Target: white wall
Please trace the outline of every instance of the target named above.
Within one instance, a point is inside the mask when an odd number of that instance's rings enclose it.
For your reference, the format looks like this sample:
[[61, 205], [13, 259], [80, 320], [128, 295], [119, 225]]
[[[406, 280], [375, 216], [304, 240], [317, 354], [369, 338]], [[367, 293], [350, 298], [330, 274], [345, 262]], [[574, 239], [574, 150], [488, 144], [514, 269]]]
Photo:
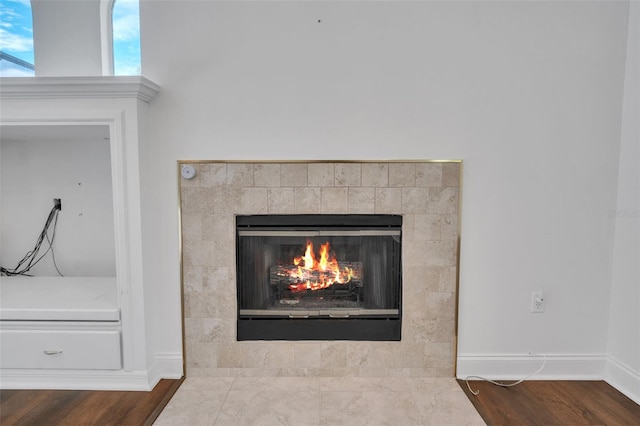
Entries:
[[611, 221], [615, 223], [614, 259], [613, 258], [610, 318], [608, 336], [608, 354], [611, 359], [605, 376], [607, 381], [624, 390], [640, 404], [640, 162], [640, 3], [632, 2], [630, 7], [625, 86], [623, 109], [618, 191], [616, 207], [607, 212]]
[[[460, 299], [459, 354], [464, 356], [539, 353], [598, 357], [606, 353], [614, 222], [602, 213], [615, 205], [626, 44], [627, 3], [617, 2], [267, 2], [147, 1], [141, 4], [143, 74], [162, 86], [162, 92], [150, 106], [148, 143], [141, 148], [145, 269], [145, 279], [157, 284], [158, 303], [165, 305], [164, 334], [154, 337], [170, 349], [179, 344], [179, 274], [176, 160], [221, 159], [464, 159], [464, 172]], [[530, 314], [531, 292], [542, 285], [546, 294], [546, 313]]]
[[100, 0], [31, 0], [32, 15], [33, 19], [34, 57], [36, 76], [100, 76], [103, 71], [102, 67], [100, 13]]
[[[57, 266], [65, 276], [115, 276], [115, 257], [114, 222], [109, 141], [104, 139], [82, 140], [74, 136], [68, 140], [59, 129], [54, 139], [45, 132], [33, 139], [27, 134], [27, 139], [16, 139], [6, 138], [9, 131], [5, 128], [0, 146], [1, 158], [1, 239], [0, 262], [4, 268], [13, 269], [24, 255], [33, 248], [56, 198], [62, 199], [62, 209], [59, 214], [54, 246]], [[39, 276], [57, 276], [50, 253], [30, 273]], [[46, 252], [47, 244], [46, 239], [39, 254]], [[105, 126], [104, 134], [108, 135], [108, 130]]]

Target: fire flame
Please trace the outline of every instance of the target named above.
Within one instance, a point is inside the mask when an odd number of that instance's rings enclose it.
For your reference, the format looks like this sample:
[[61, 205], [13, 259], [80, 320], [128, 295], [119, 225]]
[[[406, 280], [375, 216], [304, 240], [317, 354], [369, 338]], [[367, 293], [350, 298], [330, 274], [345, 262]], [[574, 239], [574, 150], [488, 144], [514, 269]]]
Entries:
[[290, 275], [298, 281], [298, 283], [289, 285], [288, 288], [295, 292], [299, 292], [309, 290], [318, 290], [327, 288], [334, 284], [347, 284], [354, 276], [353, 268], [345, 267], [341, 270], [337, 260], [330, 255], [330, 244], [327, 242], [320, 246], [320, 259], [316, 260], [312, 242], [307, 240], [305, 255], [294, 258], [294, 264], [297, 268], [291, 270]]

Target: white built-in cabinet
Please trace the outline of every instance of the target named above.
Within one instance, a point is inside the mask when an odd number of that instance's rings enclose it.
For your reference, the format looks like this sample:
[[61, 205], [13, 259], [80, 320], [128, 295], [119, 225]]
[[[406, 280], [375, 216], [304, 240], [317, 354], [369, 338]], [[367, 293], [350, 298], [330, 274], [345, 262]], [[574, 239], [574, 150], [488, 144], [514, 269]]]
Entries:
[[97, 389], [150, 390], [160, 378], [181, 375], [181, 360], [175, 359], [169, 368], [156, 364], [147, 341], [148, 329], [153, 326], [145, 314], [145, 302], [149, 300], [149, 290], [144, 287], [142, 241], [139, 144], [144, 140], [145, 111], [160, 89], [157, 85], [142, 77], [38, 77], [34, 78], [0, 78], [0, 130], [24, 126], [25, 130], [37, 130], [43, 126], [63, 126], [67, 128], [94, 126], [108, 127], [115, 247], [115, 277], [40, 277], [33, 279], [18, 277], [3, 277], [0, 281], [0, 387], [6, 389]]

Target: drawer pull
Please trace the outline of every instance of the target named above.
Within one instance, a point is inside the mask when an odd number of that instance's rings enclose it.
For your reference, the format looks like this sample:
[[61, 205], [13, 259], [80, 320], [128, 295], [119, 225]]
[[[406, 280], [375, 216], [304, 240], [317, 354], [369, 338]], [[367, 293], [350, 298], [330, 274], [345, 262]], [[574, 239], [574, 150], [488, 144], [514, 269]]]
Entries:
[[56, 355], [61, 354], [64, 352], [61, 350], [45, 350], [43, 351], [45, 355]]

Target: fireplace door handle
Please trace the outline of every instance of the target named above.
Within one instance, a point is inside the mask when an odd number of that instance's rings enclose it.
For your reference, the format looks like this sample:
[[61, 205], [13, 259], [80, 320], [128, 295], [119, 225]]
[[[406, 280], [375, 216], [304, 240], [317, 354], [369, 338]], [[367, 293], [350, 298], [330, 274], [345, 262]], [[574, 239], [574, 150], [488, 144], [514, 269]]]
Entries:
[[349, 314], [347, 313], [330, 313], [329, 316], [331, 318], [348, 318], [349, 316]]
[[309, 315], [307, 314], [288, 314], [289, 318], [296, 319], [302, 319], [309, 318]]

